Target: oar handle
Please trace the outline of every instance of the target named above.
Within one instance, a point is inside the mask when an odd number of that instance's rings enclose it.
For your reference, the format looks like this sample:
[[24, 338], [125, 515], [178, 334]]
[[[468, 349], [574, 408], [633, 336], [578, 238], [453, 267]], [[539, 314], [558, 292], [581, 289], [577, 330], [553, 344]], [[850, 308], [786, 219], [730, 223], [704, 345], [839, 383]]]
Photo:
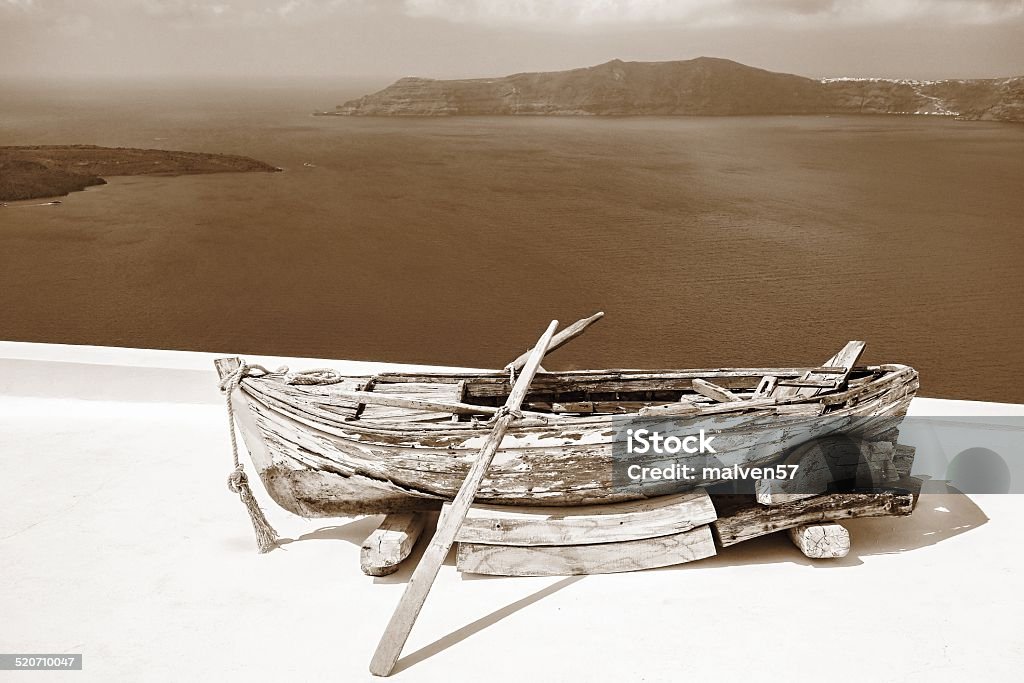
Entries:
[[[591, 325], [599, 320], [604, 316], [604, 312], [598, 312], [588, 317], [580, 320], [567, 327], [553, 337], [545, 353], [550, 353], [575, 338], [579, 336]], [[513, 361], [505, 366], [506, 370], [511, 368], [517, 372], [524, 367], [532, 351], [533, 350], [527, 350]]]

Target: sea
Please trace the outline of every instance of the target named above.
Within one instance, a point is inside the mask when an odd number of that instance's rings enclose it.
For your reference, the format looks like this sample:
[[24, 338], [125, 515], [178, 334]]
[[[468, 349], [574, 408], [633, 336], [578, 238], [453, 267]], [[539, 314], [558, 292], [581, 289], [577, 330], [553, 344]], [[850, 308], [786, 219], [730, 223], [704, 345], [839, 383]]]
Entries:
[[0, 339], [491, 367], [500, 367], [531, 346], [552, 318], [568, 323], [601, 309], [606, 318], [544, 362], [548, 369], [818, 365], [853, 338], [867, 340], [865, 363], [907, 363], [920, 370], [922, 396], [1024, 403], [1024, 125], [921, 116], [347, 118], [311, 114], [386, 85], [383, 81], [219, 82], [0, 82], [0, 145], [91, 144], [242, 154], [279, 166], [284, 172], [167, 177], [122, 177], [43, 207], [27, 201], [0, 208]]

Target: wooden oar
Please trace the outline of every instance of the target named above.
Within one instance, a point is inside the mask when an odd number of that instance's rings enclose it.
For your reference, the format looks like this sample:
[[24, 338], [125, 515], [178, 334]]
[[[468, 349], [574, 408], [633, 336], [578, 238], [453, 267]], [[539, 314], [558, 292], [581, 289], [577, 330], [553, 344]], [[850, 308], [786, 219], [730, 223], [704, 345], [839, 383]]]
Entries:
[[[591, 316], [580, 320], [567, 327], [554, 336], [547, 351], [549, 353], [582, 334], [588, 327], [605, 316], [603, 312], [598, 312]], [[532, 351], [528, 350], [513, 361], [505, 366], [506, 371], [511, 368], [518, 372], [524, 366]]]
[[504, 405], [506, 409], [502, 411], [454, 500], [419, 562], [381, 639], [369, 667], [371, 673], [378, 676], [387, 676], [391, 674], [432, 586], [438, 572], [454, 541], [457, 532], [464, 520], [498, 448], [526, 394], [557, 327], [557, 321], [552, 321], [530, 354]]

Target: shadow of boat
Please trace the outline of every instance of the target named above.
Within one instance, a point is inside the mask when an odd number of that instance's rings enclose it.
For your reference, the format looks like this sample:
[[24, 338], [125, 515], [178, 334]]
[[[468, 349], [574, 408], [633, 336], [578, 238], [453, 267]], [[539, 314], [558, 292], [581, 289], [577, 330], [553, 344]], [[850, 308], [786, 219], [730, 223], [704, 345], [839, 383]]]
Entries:
[[691, 564], [655, 569], [650, 571], [684, 571], [690, 568], [700, 568], [782, 563], [798, 564], [823, 569], [830, 569], [860, 565], [863, 557], [908, 552], [931, 546], [974, 529], [986, 523], [990, 520], [971, 498], [942, 482], [930, 482], [926, 492], [921, 495], [912, 515], [901, 517], [866, 517], [842, 520], [851, 537], [851, 551], [846, 557], [818, 560], [807, 558], [794, 547], [785, 533], [780, 532], [769, 534], [725, 548], [719, 548], [717, 555]]
[[[792, 544], [785, 533], [772, 533], [719, 550], [717, 555], [691, 563], [647, 570], [653, 572], [680, 572], [719, 567], [780, 563], [788, 563], [824, 569], [839, 569], [863, 564], [863, 557], [909, 552], [935, 545], [984, 525], [990, 519], [973, 500], [946, 482], [928, 481], [913, 514], [908, 517], [857, 518], [842, 521], [852, 536], [852, 550], [845, 558], [816, 560], [805, 557]], [[442, 652], [516, 613], [582, 580], [586, 576], [569, 576], [557, 580], [536, 592], [514, 601], [441, 637], [397, 661], [394, 673], [398, 673]], [[365, 537], [375, 529], [382, 517], [371, 516], [342, 525], [322, 528], [287, 542], [333, 539], [360, 545]], [[374, 578], [374, 583], [392, 584], [408, 582], [427, 544], [422, 540], [395, 574]], [[468, 581], [499, 581], [520, 578], [463, 574], [462, 579]], [[432, 514], [420, 539], [433, 537], [437, 516]], [[444, 562], [450, 566], [454, 566], [455, 546]]]

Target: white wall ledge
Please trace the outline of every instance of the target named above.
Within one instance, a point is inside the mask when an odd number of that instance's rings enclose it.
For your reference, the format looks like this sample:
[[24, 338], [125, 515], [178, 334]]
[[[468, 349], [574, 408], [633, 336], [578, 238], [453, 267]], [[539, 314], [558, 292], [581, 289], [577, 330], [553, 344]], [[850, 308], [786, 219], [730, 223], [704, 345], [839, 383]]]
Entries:
[[[217, 390], [213, 361], [218, 358], [240, 354], [38, 343], [0, 341], [0, 397], [49, 398], [136, 402], [189, 403], [218, 403], [222, 401]], [[473, 368], [296, 357], [245, 355], [247, 361], [271, 367], [286, 365], [296, 370], [328, 366], [347, 373], [358, 374], [410, 371], [472, 371], [481, 369]], [[1024, 415], [1024, 404], [971, 401], [917, 397], [908, 412], [912, 416], [993, 416]]]

